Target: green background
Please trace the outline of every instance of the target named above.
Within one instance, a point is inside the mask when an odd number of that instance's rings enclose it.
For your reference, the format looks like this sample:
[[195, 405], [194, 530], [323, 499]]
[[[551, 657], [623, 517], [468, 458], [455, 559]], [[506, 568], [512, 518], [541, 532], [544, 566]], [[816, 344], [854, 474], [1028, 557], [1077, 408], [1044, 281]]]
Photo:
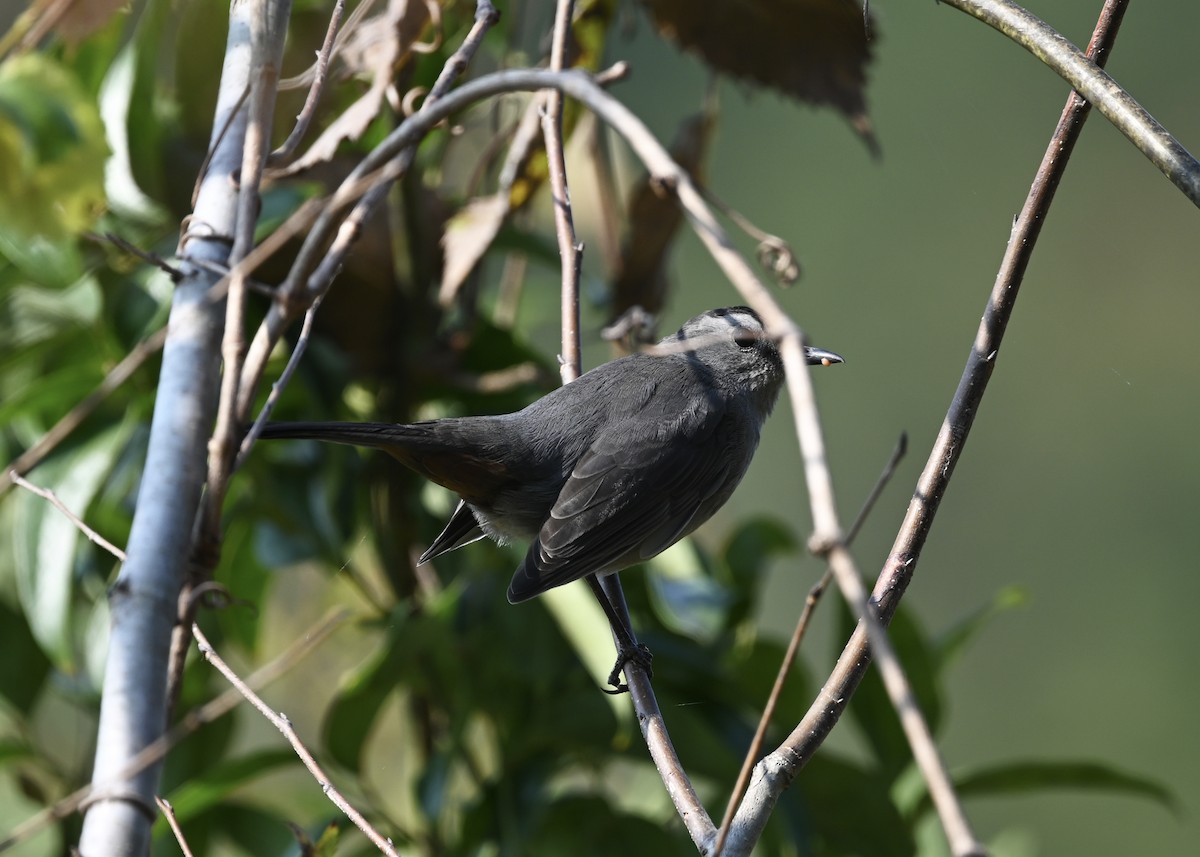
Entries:
[[[933, 632], [944, 629], [1012, 583], [1026, 590], [1028, 603], [995, 621], [952, 672], [946, 691], [952, 709], [942, 749], [953, 771], [1009, 758], [1092, 758], [1157, 778], [1180, 798], [1178, 818], [1149, 802], [1072, 792], [966, 803], [984, 839], [1014, 828], [1009, 845], [1040, 854], [1189, 854], [1200, 836], [1200, 745], [1192, 731], [1200, 688], [1192, 645], [1199, 588], [1200, 380], [1194, 335], [1200, 318], [1200, 222], [1195, 207], [1101, 116], [1092, 113], [1035, 251], [989, 390], [905, 602]], [[995, 31], [944, 4], [871, 4], [879, 35], [867, 95], [884, 156], [875, 162], [839, 119], [730, 82], [721, 86], [722, 114], [710, 166], [710, 183], [725, 200], [794, 244], [805, 270], [802, 281], [779, 299], [817, 342], [847, 356], [846, 366], [817, 374], [818, 393], [842, 515], [851, 519], [902, 430], [909, 432], [910, 453], [854, 548], [866, 575], [880, 568], [964, 366], [1008, 236], [1068, 92], [1061, 79]], [[1200, 150], [1200, 56], [1194, 51], [1200, 8], [1190, 2], [1132, 3], [1107, 70], [1191, 151]], [[781, 405], [743, 487], [708, 532], [715, 535], [746, 511], [791, 511], [801, 533], [809, 520], [789, 417]], [[661, 105], [678, 102], [680, 116], [696, 108], [708, 74], [689, 57], [663, 61], [645, 30], [628, 50], [636, 71], [616, 92], [668, 140], [676, 120]], [[735, 300], [696, 240], [690, 237], [678, 259], [673, 323], [700, 308]], [[764, 622], [786, 634], [819, 567], [812, 560], [778, 565], [765, 603]], [[1090, 37], [1099, 3], [1043, 0], [1027, 7], [1082, 47]], [[849, 730], [839, 729], [831, 740], [846, 746]]]
[[[1196, 209], [1101, 117], [1093, 115], [1073, 158], [1030, 268], [984, 404], [905, 601], [932, 634], [946, 630], [1014, 585], [1026, 594], [1024, 604], [993, 619], [950, 672], [942, 750], [954, 772], [1020, 760], [1092, 760], [1160, 781], [1178, 797], [1178, 815], [1140, 798], [1070, 791], [968, 801], [967, 812], [985, 841], [1003, 835], [1004, 854], [1192, 854], [1200, 837], [1200, 751], [1191, 726], [1199, 681], [1191, 643], [1200, 543], [1195, 487], [1200, 478], [1198, 374], [1193, 336], [1200, 314]], [[872, 4], [878, 41], [867, 96], [884, 156], [874, 160], [839, 117], [730, 80], [719, 84], [721, 115], [708, 162], [708, 182], [720, 197], [796, 248], [806, 275], [779, 299], [819, 344], [845, 354], [847, 365], [817, 372], [816, 381], [842, 515], [850, 521], [902, 431], [909, 432], [910, 452], [854, 547], [866, 575], [879, 569], [963, 368], [1009, 232], [1068, 91], [1060, 79], [1002, 36], [944, 4]], [[1142, 3], [1132, 5], [1108, 68], [1186, 147], [1200, 152], [1200, 58], [1194, 48], [1200, 9], [1191, 2]], [[711, 74], [696, 60], [662, 44], [641, 12], [624, 6], [633, 33], [609, 42], [608, 60], [629, 59], [633, 76], [612, 89], [665, 140], [702, 102]], [[751, 512], [786, 516], [802, 538], [810, 525], [787, 403], [781, 403], [749, 475], [732, 502], [699, 536], [714, 548]], [[683, 235], [672, 264], [675, 286], [662, 330], [708, 307], [740, 302], [693, 235]], [[308, 595], [338, 588], [310, 568], [274, 589], [264, 612], [265, 638], [285, 641], [324, 609]], [[786, 635], [820, 566], [810, 559], [776, 563], [761, 616], [767, 627]], [[557, 352], [556, 269], [532, 264], [520, 329], [550, 355]], [[303, 670], [272, 690], [272, 700], [310, 735], [320, 734], [321, 699], [336, 693]], [[1046, 0], [1030, 8], [1078, 44], [1087, 42], [1099, 3]], [[92, 725], [60, 727], [55, 710], [39, 710], [39, 729], [56, 736], [56, 751], [86, 768]], [[804, 649], [810, 673], [822, 677], [836, 652], [832, 595]], [[572, 173], [591, 289], [602, 274], [582, 168]], [[374, 651], [358, 638], [318, 657], [316, 675], [340, 675], [346, 660]], [[587, 310], [588, 366], [607, 357], [594, 335], [604, 313]], [[266, 724], [251, 718], [247, 743], [278, 748], [278, 737]], [[845, 723], [830, 740], [839, 750], [868, 756]], [[536, 44], [552, 11], [545, 3], [542, 21], [526, 18], [526, 42]], [[621, 155], [618, 174], [632, 180], [641, 168]], [[311, 806], [326, 807], [307, 781], [301, 786]], [[380, 731], [379, 740], [402, 746], [405, 736]], [[543, 199], [539, 234], [552, 235]], [[373, 758], [390, 776], [393, 759]], [[16, 12], [0, 3], [0, 21]]]

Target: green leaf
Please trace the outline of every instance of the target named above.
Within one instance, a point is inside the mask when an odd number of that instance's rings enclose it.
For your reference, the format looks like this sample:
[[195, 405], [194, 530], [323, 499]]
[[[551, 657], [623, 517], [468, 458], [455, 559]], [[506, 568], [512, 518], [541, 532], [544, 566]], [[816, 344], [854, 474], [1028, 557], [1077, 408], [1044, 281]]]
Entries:
[[798, 546], [790, 529], [774, 518], [758, 517], [750, 520], [738, 527], [730, 537], [721, 555], [722, 561], [716, 569], [716, 579], [732, 589], [734, 600], [728, 611], [727, 627], [736, 627], [751, 618], [759, 597], [767, 566], [772, 559], [782, 555], [794, 553]]
[[658, 616], [668, 629], [704, 643], [712, 643], [727, 625], [726, 619], [731, 596], [712, 576], [705, 557], [692, 539], [684, 539], [651, 560], [648, 565], [651, 572], [647, 578], [652, 604]]
[[22, 243], [16, 237], [43, 235], [54, 242], [69, 237], [90, 226], [104, 206], [104, 165], [108, 151], [97, 107], [70, 72], [44, 54], [31, 53], [9, 58], [0, 65], [0, 162], [7, 166], [0, 174], [0, 237], [0, 250], [20, 265]]
[[[50, 663], [37, 644], [25, 619], [4, 602], [0, 600], [0, 652], [4, 653], [0, 660], [0, 693], [14, 708], [27, 715], [38, 697], [50, 668]], [[4, 751], [0, 748], [0, 762]]]
[[[849, 713], [872, 749], [882, 771], [890, 778], [897, 777], [912, 760], [911, 749], [877, 670], [872, 666], [864, 677], [849, 706]], [[915, 694], [919, 706], [932, 732], [936, 735], [941, 719], [940, 691], [937, 685], [936, 658], [922, 630], [907, 611], [902, 606], [896, 613], [887, 631]], [[848, 611], [843, 607], [841, 611], [841, 639], [845, 640], [853, 626]]]
[[[64, 286], [51, 284], [44, 286], [20, 285], [7, 290], [0, 308], [0, 329], [5, 332], [6, 346], [5, 364], [10, 365], [13, 360], [30, 356], [21, 354], [17, 351], [57, 336], [70, 335], [77, 337], [80, 329], [94, 324], [100, 317], [103, 298], [99, 284], [92, 276], [84, 276]], [[34, 259], [32, 264], [38, 264], [39, 260]]]
[[[76, 554], [83, 538], [75, 524], [47, 501], [27, 491], [19, 491], [14, 498], [13, 543], [18, 588], [21, 604], [34, 635], [43, 649], [62, 671], [73, 674], [77, 667], [77, 656], [73, 645]], [[134, 426], [129, 419], [51, 457], [33, 472], [29, 481], [54, 492], [67, 508], [82, 518]]]
[[376, 651], [372, 659], [347, 680], [329, 707], [323, 727], [323, 741], [331, 757], [349, 770], [357, 772], [362, 764], [362, 752], [373, 725], [388, 696], [396, 689], [401, 669], [397, 647], [383, 644]]
[[940, 636], [934, 644], [934, 656], [938, 673], [942, 674], [963, 652], [966, 646], [993, 618], [1007, 611], [1024, 605], [1028, 599], [1028, 593], [1022, 587], [1008, 586], [996, 593], [992, 600]]
[[311, 857], [335, 857], [340, 839], [340, 828], [334, 823], [328, 823], [313, 846], [311, 852]]
[[794, 786], [803, 797], [803, 811], [809, 838], [824, 844], [825, 848], [805, 848], [799, 841], [802, 853], [839, 853], [869, 855], [873, 857], [909, 857], [916, 852], [912, 832], [891, 799], [888, 778], [875, 771], [864, 769], [823, 750], [809, 762]]
[[[1178, 801], [1171, 791], [1155, 780], [1118, 770], [1106, 764], [1082, 761], [1050, 761], [1034, 760], [1002, 763], [957, 775], [954, 779], [956, 791], [961, 798], [989, 796], [1024, 795], [1051, 790], [1093, 791], [1149, 799], [1176, 815], [1180, 812]], [[917, 803], [911, 817], [915, 819], [932, 810], [931, 798], [926, 793]]]

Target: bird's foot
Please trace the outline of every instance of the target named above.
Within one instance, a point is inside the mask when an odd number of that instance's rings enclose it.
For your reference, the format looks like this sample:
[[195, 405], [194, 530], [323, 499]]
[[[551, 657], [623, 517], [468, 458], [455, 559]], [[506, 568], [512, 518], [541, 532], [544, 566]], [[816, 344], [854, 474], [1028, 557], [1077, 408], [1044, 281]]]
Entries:
[[647, 646], [641, 642], [629, 645], [623, 645], [619, 648], [616, 663], [608, 678], [608, 684], [612, 685], [614, 689], [601, 688], [606, 694], [615, 695], [628, 692], [629, 688], [627, 684], [620, 682], [619, 678], [626, 665], [631, 663], [641, 667], [646, 671], [648, 677], [652, 677], [653, 673], [651, 665], [653, 660], [653, 655]]

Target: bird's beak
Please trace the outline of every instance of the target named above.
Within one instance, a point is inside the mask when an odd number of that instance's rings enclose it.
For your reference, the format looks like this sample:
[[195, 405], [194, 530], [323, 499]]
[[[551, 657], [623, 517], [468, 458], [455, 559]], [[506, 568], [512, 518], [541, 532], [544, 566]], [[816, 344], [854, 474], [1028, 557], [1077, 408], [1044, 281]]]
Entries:
[[838, 363], [845, 363], [844, 359], [839, 355], [831, 351], [809, 346], [805, 346], [805, 352], [806, 362], [810, 365], [818, 365], [829, 366]]

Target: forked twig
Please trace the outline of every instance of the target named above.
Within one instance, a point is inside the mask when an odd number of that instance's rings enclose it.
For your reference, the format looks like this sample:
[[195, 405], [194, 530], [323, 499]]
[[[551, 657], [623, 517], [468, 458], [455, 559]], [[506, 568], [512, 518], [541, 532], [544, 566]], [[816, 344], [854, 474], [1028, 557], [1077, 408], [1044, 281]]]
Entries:
[[[778, 670], [777, 675], [725, 810], [712, 852], [715, 856], [720, 854], [728, 834], [729, 828], [749, 781], [751, 771], [764, 743], [766, 732], [778, 703], [785, 681], [791, 670], [815, 608], [833, 578], [832, 570], [826, 569], [819, 581], [813, 585], [807, 595], [792, 636]], [[846, 537], [847, 544], [851, 543], [894, 473], [896, 467], [907, 451], [907, 434], [903, 432], [888, 461], [864, 502]]]
[[[973, 347], [946, 418], [925, 467], [888, 560], [874, 589], [876, 612], [883, 621], [890, 620], [911, 578], [937, 509], [961, 453], [994, 366], [994, 362], [1019, 289], [1020, 282], [1056, 188], [1087, 114], [1087, 102], [1072, 92], [1014, 228]], [[868, 666], [870, 653], [865, 629], [860, 625], [848, 642], [813, 706], [780, 748], [762, 761], [738, 816], [744, 816], [747, 840], [754, 841], [779, 792], [823, 741], [840, 716]], [[1107, 0], [1088, 52], [1102, 62], [1107, 58], [1127, 0]]]

